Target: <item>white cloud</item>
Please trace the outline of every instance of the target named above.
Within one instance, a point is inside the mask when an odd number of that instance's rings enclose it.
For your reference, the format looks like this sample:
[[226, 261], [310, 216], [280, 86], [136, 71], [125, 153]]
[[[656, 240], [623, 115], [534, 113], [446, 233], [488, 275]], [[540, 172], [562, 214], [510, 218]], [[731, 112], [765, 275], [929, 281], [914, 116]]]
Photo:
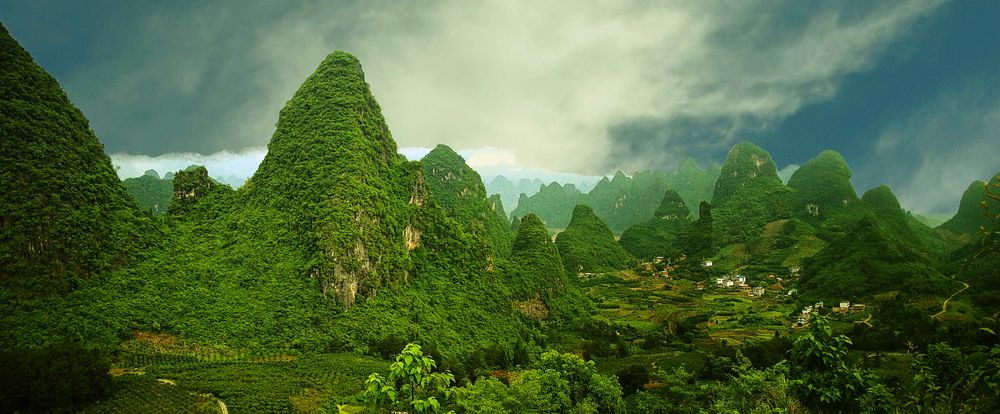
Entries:
[[493, 166], [513, 166], [517, 165], [515, 152], [511, 150], [499, 149], [492, 147], [485, 147], [477, 149], [457, 151], [465, 158], [467, 165], [474, 169]]
[[[132, 136], [161, 143], [161, 151], [213, 151], [266, 145], [279, 110], [327, 53], [341, 48], [359, 56], [399, 146], [429, 148], [441, 142], [456, 148], [504, 147], [516, 153], [519, 165], [571, 171], [592, 171], [631, 160], [607, 160], [612, 145], [607, 128], [639, 119], [717, 120], [718, 147], [728, 146], [738, 132], [769, 127], [808, 103], [833, 98], [844, 75], [866, 70], [896, 41], [904, 37], [917, 20], [933, 11], [940, 2], [935, 0], [860, 5], [824, 4], [802, 11], [797, 3], [731, 2], [560, 1], [542, 2], [500, 1], [373, 2], [337, 3], [315, 0], [292, 7], [279, 3], [247, 7], [241, 3], [211, 2], [194, 9], [167, 10], [124, 29], [138, 40], [119, 46], [136, 56], [109, 59], [82, 72], [71, 83], [90, 96], [82, 105], [89, 115], [96, 115], [95, 130], [112, 136], [110, 148], [125, 147]], [[182, 130], [174, 131], [177, 116], [170, 105], [199, 106]], [[188, 96], [201, 89], [200, 102]]]
[[860, 175], [865, 182], [890, 184], [904, 208], [923, 213], [954, 213], [963, 192], [973, 180], [987, 180], [1000, 170], [1000, 158], [997, 151], [997, 144], [1000, 140], [1000, 98], [994, 93], [1000, 86], [996, 81], [976, 80], [939, 95], [932, 103], [916, 111], [910, 116], [885, 128], [873, 144], [871, 161], [865, 163]]
[[240, 179], [246, 179], [254, 173], [266, 154], [266, 148], [251, 148], [240, 152], [234, 152], [224, 151], [208, 155], [193, 153], [170, 153], [157, 156], [139, 155], [119, 153], [110, 154], [113, 165], [117, 168], [119, 177], [123, 179], [131, 177], [141, 176], [146, 171], [152, 169], [157, 171], [161, 177], [169, 172], [176, 172], [192, 165], [202, 165], [206, 167], [211, 177], [227, 177], [226, 183], [232, 181], [231, 176]]

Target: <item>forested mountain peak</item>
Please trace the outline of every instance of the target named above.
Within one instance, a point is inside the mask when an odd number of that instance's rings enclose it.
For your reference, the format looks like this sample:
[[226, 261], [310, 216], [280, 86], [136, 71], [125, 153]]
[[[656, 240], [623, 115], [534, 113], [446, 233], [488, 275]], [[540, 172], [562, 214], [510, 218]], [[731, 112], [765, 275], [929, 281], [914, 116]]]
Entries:
[[[866, 217], [857, 222], [852, 229], [841, 238], [833, 241], [804, 265], [801, 288], [810, 298], [833, 300], [843, 298], [867, 298], [882, 292], [901, 290], [913, 294], [940, 294], [947, 291], [954, 283], [947, 280], [925, 256], [891, 233], [877, 219]], [[884, 196], [884, 190], [879, 190], [876, 194]]]
[[728, 153], [715, 187], [712, 204], [718, 208], [730, 199], [746, 189], [755, 187], [760, 188], [777, 187], [783, 185], [778, 177], [775, 165], [769, 154], [758, 146], [748, 141], [741, 141], [733, 146]]
[[421, 160], [424, 176], [431, 198], [444, 208], [448, 215], [464, 226], [472, 234], [483, 239], [496, 252], [505, 255], [509, 250], [512, 237], [499, 197], [493, 201], [488, 200], [480, 175], [466, 164], [464, 158], [446, 145], [438, 145]]
[[663, 219], [687, 218], [690, 214], [690, 212], [684, 201], [676, 191], [671, 189], [666, 191], [654, 215], [654, 218]]
[[148, 233], [149, 219], [142, 215], [118, 178], [109, 158], [83, 115], [70, 101], [56, 80], [38, 65], [27, 51], [0, 25], [0, 164], [0, 194], [4, 195], [0, 208], [0, 289], [16, 297], [31, 297], [66, 292], [77, 287], [78, 281], [126, 265]]
[[603, 221], [597, 216], [592, 208], [582, 204], [575, 207], [568, 227], [562, 232], [557, 235], [555, 243], [560, 253], [566, 270], [572, 273], [583, 272], [595, 272], [617, 270], [627, 268], [634, 260], [615, 240], [613, 233]]
[[[1000, 202], [988, 198], [985, 191], [987, 183], [980, 180], [975, 180], [967, 187], [962, 196], [957, 213], [950, 219], [937, 228], [948, 231], [967, 240], [975, 239], [979, 234], [981, 226], [990, 226], [990, 221], [982, 207], [984, 201], [994, 214], [1000, 213]], [[989, 180], [991, 185], [1000, 182], [1000, 171]]]
[[348, 53], [339, 51], [330, 54], [306, 80], [280, 112], [276, 130], [268, 146], [268, 152], [257, 171], [246, 185], [254, 204], [269, 205], [291, 212], [313, 258], [312, 274], [321, 281], [324, 293], [334, 295], [343, 303], [353, 303], [358, 292], [370, 294], [382, 283], [406, 277], [409, 261], [403, 235], [408, 223], [407, 205], [422, 188], [421, 179], [397, 152], [397, 148], [357, 59]]
[[792, 175], [788, 182], [788, 187], [794, 190], [791, 199], [791, 208], [794, 215], [808, 218], [827, 218], [834, 212], [845, 209], [857, 202], [858, 197], [850, 181], [852, 173], [845, 160], [838, 152], [831, 150], [824, 150], [818, 155], [804, 164]]
[[877, 215], [884, 218], [893, 217], [901, 217], [906, 215], [902, 208], [893, 192], [888, 186], [883, 184], [866, 191], [861, 198]]
[[715, 208], [714, 224], [716, 233], [723, 245], [733, 242], [746, 241], [758, 236], [766, 223], [788, 217], [788, 196], [790, 191], [779, 178], [773, 161], [768, 153], [761, 148], [747, 141], [743, 141], [731, 147], [716, 184], [711, 205]]

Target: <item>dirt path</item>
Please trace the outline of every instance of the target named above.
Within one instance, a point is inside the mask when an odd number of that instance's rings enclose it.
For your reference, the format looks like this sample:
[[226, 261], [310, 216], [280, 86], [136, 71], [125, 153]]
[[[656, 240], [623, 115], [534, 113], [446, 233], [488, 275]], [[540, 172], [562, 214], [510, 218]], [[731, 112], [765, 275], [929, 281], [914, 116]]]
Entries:
[[869, 326], [869, 327], [873, 327], [873, 326], [870, 322], [870, 321], [872, 318], [872, 314], [869, 314], [867, 318], [864, 320], [856, 323], [863, 324], [865, 324]]
[[228, 410], [226, 405], [225, 404], [221, 399], [217, 399], [217, 401], [221, 414], [228, 414]]
[[943, 302], [941, 311], [931, 316], [932, 318], [936, 318], [941, 315], [945, 313], [947, 309], [947, 306], [951, 299], [962, 292], [970, 287], [968, 283], [960, 282], [965, 286], [953, 294], [947, 299]]

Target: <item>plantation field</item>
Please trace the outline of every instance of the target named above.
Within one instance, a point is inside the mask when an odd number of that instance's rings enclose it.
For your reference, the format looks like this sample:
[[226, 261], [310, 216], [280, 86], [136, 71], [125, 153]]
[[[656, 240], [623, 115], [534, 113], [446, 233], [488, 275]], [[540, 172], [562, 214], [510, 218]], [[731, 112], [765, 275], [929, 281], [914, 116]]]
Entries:
[[317, 413], [324, 409], [336, 411], [337, 404], [361, 406], [359, 394], [363, 389], [365, 379], [373, 372], [387, 372], [388, 362], [354, 354], [256, 355], [242, 351], [206, 348], [192, 345], [177, 345], [171, 340], [138, 334], [141, 339], [123, 343], [113, 364], [113, 390], [110, 398], [87, 409], [88, 413], [147, 412], [221, 413], [220, 399], [229, 413]]

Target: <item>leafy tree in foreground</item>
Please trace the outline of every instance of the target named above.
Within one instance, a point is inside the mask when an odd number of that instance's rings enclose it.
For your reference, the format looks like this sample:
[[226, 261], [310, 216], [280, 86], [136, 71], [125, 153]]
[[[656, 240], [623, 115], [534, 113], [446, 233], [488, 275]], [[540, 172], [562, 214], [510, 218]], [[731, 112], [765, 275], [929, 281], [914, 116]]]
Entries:
[[853, 403], [860, 394], [864, 386], [861, 373], [847, 365], [848, 346], [853, 344], [847, 336], [833, 334], [830, 324], [826, 317], [818, 314], [812, 318], [810, 330], [795, 340], [791, 353], [792, 371], [794, 375], [793, 388], [805, 403], [820, 410]]
[[441, 401], [450, 399], [452, 393], [450, 386], [454, 381], [454, 376], [450, 373], [433, 372], [437, 365], [433, 358], [424, 355], [419, 345], [410, 343], [402, 351], [391, 366], [388, 379], [377, 373], [371, 374], [366, 382], [365, 400], [378, 412], [412, 409], [417, 413], [442, 413]]

